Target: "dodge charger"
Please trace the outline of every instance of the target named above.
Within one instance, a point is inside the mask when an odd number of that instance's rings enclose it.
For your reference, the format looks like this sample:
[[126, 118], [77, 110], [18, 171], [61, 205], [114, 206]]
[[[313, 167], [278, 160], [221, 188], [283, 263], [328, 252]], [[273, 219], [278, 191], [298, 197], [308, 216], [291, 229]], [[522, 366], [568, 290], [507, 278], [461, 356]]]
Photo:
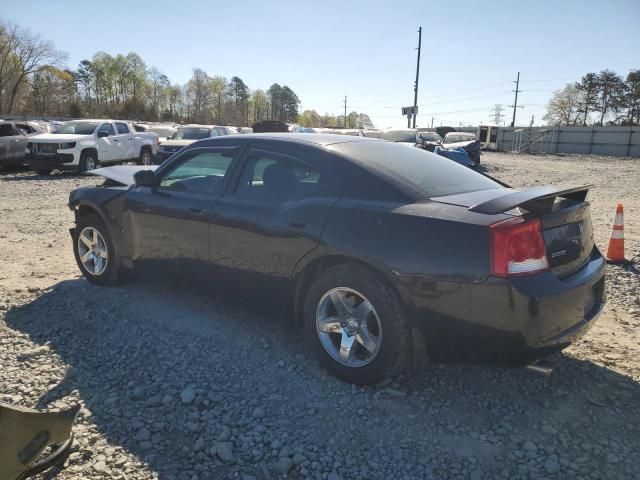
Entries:
[[322, 134], [271, 133], [210, 138], [190, 144], [158, 167], [116, 166], [90, 172], [105, 177], [103, 185], [76, 189], [70, 195], [69, 206], [75, 213], [75, 227], [71, 229], [75, 257], [82, 274], [95, 285], [115, 284], [125, 270], [133, 270], [195, 288], [268, 306], [304, 329], [310, 348], [324, 367], [343, 380], [359, 384], [373, 383], [396, 374], [409, 365], [419, 350], [432, 361], [505, 366], [526, 366], [570, 345], [593, 325], [605, 302], [605, 263], [593, 239], [586, 186], [551, 186], [517, 189], [429, 152], [378, 139]]

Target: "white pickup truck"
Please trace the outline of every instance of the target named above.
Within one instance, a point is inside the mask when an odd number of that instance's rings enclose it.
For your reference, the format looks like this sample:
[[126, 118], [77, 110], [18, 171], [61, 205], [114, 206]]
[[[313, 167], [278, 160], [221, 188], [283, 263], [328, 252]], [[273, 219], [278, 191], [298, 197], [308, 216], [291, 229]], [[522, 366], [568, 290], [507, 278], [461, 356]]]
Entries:
[[27, 159], [31, 169], [42, 175], [48, 175], [54, 169], [84, 172], [106, 165], [124, 162], [135, 161], [139, 164], [151, 165], [157, 152], [158, 142], [157, 134], [149, 132], [136, 132], [132, 124], [124, 121], [100, 120], [75, 120], [64, 123], [53, 133], [36, 135], [30, 138], [26, 148]]

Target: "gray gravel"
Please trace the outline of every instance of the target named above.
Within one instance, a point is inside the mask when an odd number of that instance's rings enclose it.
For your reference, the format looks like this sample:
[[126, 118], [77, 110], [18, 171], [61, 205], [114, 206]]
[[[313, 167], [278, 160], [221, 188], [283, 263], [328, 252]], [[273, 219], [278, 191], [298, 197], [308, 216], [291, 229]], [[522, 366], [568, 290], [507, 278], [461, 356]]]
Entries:
[[[629, 257], [636, 257], [632, 268], [609, 267], [609, 305], [596, 326], [585, 339], [553, 359], [558, 369], [546, 380], [521, 370], [437, 365], [381, 386], [360, 388], [342, 383], [320, 369], [305, 348], [300, 332], [289, 329], [280, 319], [227, 300], [204, 297], [160, 284], [132, 282], [113, 288], [94, 287], [78, 277], [67, 230], [73, 220], [65, 205], [70, 189], [94, 183], [96, 179], [57, 175], [48, 179], [27, 173], [0, 174], [0, 399], [22, 406], [55, 409], [78, 401], [83, 406], [75, 427], [76, 439], [65, 469], [56, 474], [59, 479], [274, 479], [278, 478], [341, 479], [635, 479], [640, 471], [640, 297], [640, 199], [625, 197]], [[482, 157], [490, 173], [518, 186], [563, 179], [598, 184], [591, 194], [597, 243], [606, 242], [617, 200], [640, 179], [640, 162], [600, 158], [558, 158], [489, 154]], [[609, 167], [623, 165], [622, 173]]]

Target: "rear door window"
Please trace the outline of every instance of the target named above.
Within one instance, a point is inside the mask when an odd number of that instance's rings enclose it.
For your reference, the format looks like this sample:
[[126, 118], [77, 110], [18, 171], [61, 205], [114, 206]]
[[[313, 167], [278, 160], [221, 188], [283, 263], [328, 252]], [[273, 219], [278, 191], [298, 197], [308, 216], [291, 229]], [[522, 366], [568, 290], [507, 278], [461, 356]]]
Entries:
[[121, 122], [117, 122], [115, 124], [119, 135], [120, 134], [125, 134], [129, 133], [129, 129], [127, 125], [127, 124]]
[[309, 165], [296, 159], [275, 154], [262, 153], [250, 155], [243, 171], [235, 194], [241, 198], [278, 202], [282, 202], [311, 195], [318, 190], [321, 184], [321, 173]]

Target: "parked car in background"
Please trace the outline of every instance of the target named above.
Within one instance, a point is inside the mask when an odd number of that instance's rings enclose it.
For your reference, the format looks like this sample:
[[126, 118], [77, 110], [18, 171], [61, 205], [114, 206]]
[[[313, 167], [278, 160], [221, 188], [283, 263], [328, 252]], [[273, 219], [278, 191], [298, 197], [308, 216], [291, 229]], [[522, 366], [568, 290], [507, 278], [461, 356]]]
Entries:
[[254, 133], [282, 132], [292, 132], [296, 125], [275, 120], [263, 120], [254, 124], [252, 127]]
[[125, 268], [132, 268], [162, 279], [264, 304], [289, 313], [294, 324], [304, 326], [310, 349], [330, 372], [347, 381], [360, 384], [374, 383], [402, 371], [415, 351], [426, 351], [430, 361], [523, 366], [569, 346], [592, 327], [605, 302], [605, 262], [593, 239], [586, 187], [562, 188], [547, 186], [516, 190], [447, 159], [422, 150], [362, 137], [285, 133], [254, 136], [239, 135], [202, 140], [187, 147], [159, 167], [115, 166], [91, 172], [109, 179], [104, 186], [79, 188], [70, 193], [69, 206], [75, 214], [72, 246], [80, 272], [92, 283], [104, 285], [116, 282]]
[[480, 153], [481, 147], [480, 142], [476, 139], [476, 135], [472, 133], [462, 132], [448, 132], [445, 136], [442, 142], [442, 148], [451, 149], [459, 147], [464, 149], [468, 154], [470, 162], [470, 167], [477, 168], [480, 163]]
[[172, 124], [149, 124], [135, 123], [134, 127], [137, 132], [152, 132], [157, 134], [159, 143], [161, 143], [165, 141], [173, 135], [174, 135], [178, 128]]
[[441, 145], [443, 139], [437, 132], [433, 131], [418, 131], [417, 136], [417, 145], [418, 147], [428, 151], [433, 152], [436, 147]]
[[26, 148], [27, 144], [33, 136], [43, 131], [43, 130], [34, 125], [29, 122], [0, 121], [0, 167], [15, 166], [25, 165], [26, 161]]
[[161, 163], [172, 155], [186, 146], [198, 140], [212, 137], [230, 135], [237, 132], [231, 131], [229, 127], [223, 126], [209, 125], [189, 124], [178, 128], [176, 132], [169, 138], [160, 144], [158, 150], [156, 157], [156, 163]]
[[136, 132], [131, 122], [98, 119], [96, 120], [76, 120], [67, 122], [57, 129], [55, 133], [39, 134], [30, 138], [26, 146], [28, 163], [31, 169], [42, 175], [49, 175], [54, 169], [84, 172], [106, 165], [136, 160], [138, 164], [150, 165], [158, 147], [158, 135], [150, 132]]
[[377, 138], [408, 145], [415, 146], [417, 142], [417, 129], [386, 129], [385, 130], [381, 130]]

